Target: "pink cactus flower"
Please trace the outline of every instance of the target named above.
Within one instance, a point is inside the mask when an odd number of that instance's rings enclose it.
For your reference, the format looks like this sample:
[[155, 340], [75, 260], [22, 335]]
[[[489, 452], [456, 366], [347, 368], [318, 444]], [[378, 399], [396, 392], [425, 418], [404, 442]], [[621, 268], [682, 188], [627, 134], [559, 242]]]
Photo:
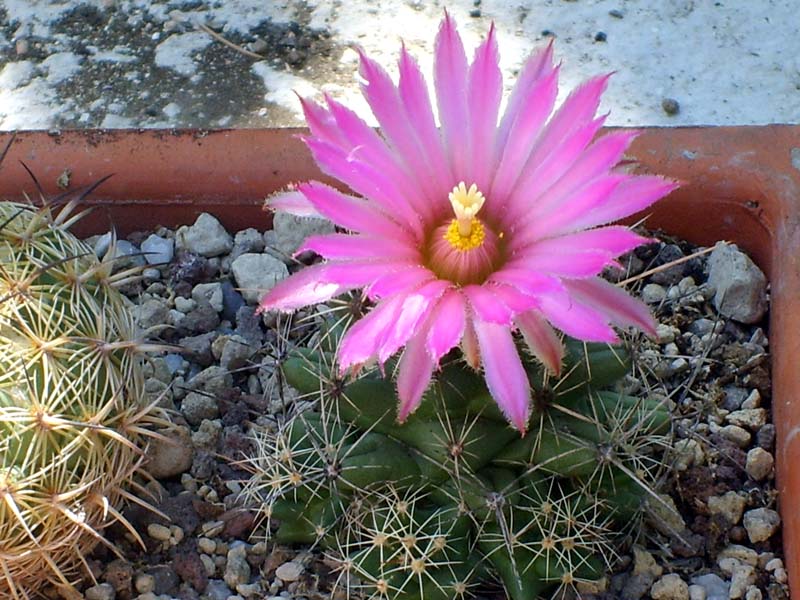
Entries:
[[380, 125], [380, 135], [349, 109], [328, 97], [324, 106], [302, 100], [310, 132], [304, 139], [321, 170], [349, 187], [354, 196], [313, 180], [270, 199], [272, 209], [326, 217], [346, 232], [310, 237], [299, 251], [314, 251], [326, 259], [277, 284], [262, 300], [260, 310], [290, 311], [360, 287], [376, 305], [349, 329], [339, 348], [338, 361], [341, 370], [377, 359], [381, 364], [403, 348], [397, 371], [400, 422], [416, 409], [442, 357], [459, 344], [470, 366], [483, 369], [488, 389], [510, 422], [523, 433], [530, 413], [531, 389], [514, 340], [518, 331], [533, 355], [555, 374], [559, 371], [564, 349], [555, 328], [577, 339], [613, 343], [619, 340], [612, 326], [632, 326], [653, 334], [654, 322], [646, 306], [598, 276], [602, 269], [646, 240], [625, 227], [606, 224], [646, 208], [677, 186], [657, 176], [636, 176], [613, 170], [636, 134], [628, 131], [597, 135], [606, 117], [594, 117], [609, 76], [592, 78], [579, 87], [554, 111], [559, 67], [554, 65], [551, 45], [529, 56], [500, 117], [502, 86], [494, 26], [469, 64], [453, 19], [446, 13], [435, 40], [434, 82], [440, 129], [437, 125], [426, 82], [415, 59], [402, 47], [397, 86], [379, 65], [361, 53], [362, 91]]

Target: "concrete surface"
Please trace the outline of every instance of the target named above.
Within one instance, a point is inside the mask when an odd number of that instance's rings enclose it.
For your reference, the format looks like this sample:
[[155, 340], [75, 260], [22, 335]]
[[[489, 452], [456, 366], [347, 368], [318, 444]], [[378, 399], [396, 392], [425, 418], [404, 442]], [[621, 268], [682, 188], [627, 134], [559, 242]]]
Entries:
[[[119, 127], [250, 127], [296, 125], [302, 122], [294, 92], [311, 96], [326, 91], [368, 114], [358, 93], [356, 43], [393, 69], [401, 38], [429, 68], [433, 36], [445, 6], [455, 15], [469, 46], [474, 46], [494, 20], [498, 28], [503, 66], [508, 82], [529, 52], [556, 36], [556, 56], [563, 61], [563, 90], [590, 75], [616, 70], [602, 109], [611, 112], [609, 124], [642, 125], [800, 123], [800, 37], [797, 32], [799, 0], [458, 0], [446, 3], [420, 0], [0, 0], [0, 129]], [[209, 34], [209, 30], [240, 48], [235, 49]]]

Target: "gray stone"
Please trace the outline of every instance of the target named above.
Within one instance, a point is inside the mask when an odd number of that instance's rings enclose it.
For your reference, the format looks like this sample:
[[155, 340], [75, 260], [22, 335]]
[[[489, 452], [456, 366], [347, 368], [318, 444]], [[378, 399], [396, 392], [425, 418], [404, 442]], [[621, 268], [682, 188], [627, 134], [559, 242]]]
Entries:
[[169, 441], [154, 439], [149, 446], [147, 451], [148, 461], [146, 468], [153, 477], [160, 479], [172, 477], [182, 473], [191, 467], [194, 453], [191, 441], [191, 435], [188, 427], [176, 425], [170, 429], [162, 430], [158, 432], [167, 437]]
[[682, 580], [680, 576], [676, 574], [669, 574], [663, 576], [653, 584], [650, 594], [653, 600], [689, 600], [689, 595], [688, 584]]
[[203, 420], [196, 432], [192, 434], [192, 443], [197, 448], [213, 451], [216, 447], [222, 432], [222, 422], [218, 419], [213, 420]]
[[748, 391], [746, 389], [734, 386], [727, 386], [723, 388], [725, 396], [722, 402], [722, 408], [723, 408], [729, 411], [734, 411], [740, 409], [742, 404], [748, 395]]
[[232, 591], [224, 581], [212, 579], [210, 580], [206, 589], [205, 594], [209, 600], [226, 600], [233, 595]]
[[230, 255], [234, 258], [246, 253], [260, 253], [264, 250], [265, 244], [262, 234], [252, 227], [244, 230], [238, 231], [235, 235], [233, 248]]
[[233, 379], [231, 374], [220, 366], [213, 365], [201, 371], [191, 378], [188, 383], [190, 388], [195, 391], [204, 392], [208, 395], [213, 396], [219, 396], [223, 394], [226, 389], [230, 388], [233, 384]]
[[293, 561], [289, 561], [280, 565], [276, 570], [274, 574], [284, 582], [292, 582], [297, 580], [304, 570], [301, 564]]
[[762, 271], [734, 244], [718, 243], [709, 258], [709, 283], [715, 290], [714, 305], [721, 314], [743, 323], [756, 323], [762, 319], [767, 309], [766, 294], [767, 281]]
[[174, 240], [161, 237], [155, 234], [152, 234], [141, 243], [141, 250], [147, 263], [152, 265], [169, 263], [172, 259], [174, 254]]
[[154, 298], [147, 300], [133, 309], [137, 325], [143, 329], [148, 329], [155, 326], [161, 325], [166, 323], [169, 315], [169, 308], [166, 302], [161, 299]]
[[180, 227], [176, 233], [176, 244], [178, 248], [182, 248], [199, 255], [206, 257], [218, 256], [229, 252], [233, 246], [233, 241], [230, 235], [215, 217], [207, 213], [201, 213], [193, 225]]
[[273, 230], [275, 234], [274, 249], [284, 256], [286, 260], [290, 259], [305, 239], [312, 235], [334, 233], [335, 229], [334, 225], [326, 219], [313, 217], [301, 217], [279, 211], [274, 215], [273, 224]]
[[229, 587], [234, 589], [240, 585], [249, 583], [251, 573], [251, 569], [247, 559], [246, 546], [241, 543], [232, 546], [227, 553], [227, 562], [224, 574], [224, 581]]
[[747, 455], [745, 469], [748, 475], [755, 481], [761, 481], [767, 478], [772, 472], [774, 465], [774, 458], [771, 453], [760, 447], [757, 447], [750, 450]]
[[199, 304], [206, 302], [217, 312], [223, 311], [223, 290], [220, 282], [214, 282], [212, 283], [201, 283], [194, 286], [191, 293], [193, 300]]
[[168, 353], [163, 356], [164, 363], [170, 374], [171, 375], [183, 368], [183, 364], [184, 360], [182, 356], [178, 354], [174, 353]]
[[243, 297], [234, 287], [230, 282], [226, 280], [221, 285], [223, 296], [223, 304], [222, 317], [232, 323], [238, 323], [237, 313], [241, 307], [245, 305], [245, 302]]
[[766, 508], [758, 508], [745, 512], [743, 519], [743, 524], [748, 534], [750, 541], [754, 543], [765, 541], [769, 539], [777, 530], [780, 525], [780, 516], [776, 511]]
[[233, 371], [246, 365], [253, 354], [253, 349], [244, 338], [238, 335], [226, 336], [220, 357], [220, 366], [229, 371]]
[[658, 304], [666, 298], [666, 290], [659, 284], [650, 283], [644, 286], [641, 293], [641, 297], [643, 301], [649, 304]]
[[288, 277], [288, 270], [285, 264], [279, 260], [267, 254], [260, 254], [248, 253], [240, 256], [232, 262], [231, 269], [237, 285], [245, 299], [251, 303], [258, 303], [264, 293], [274, 287], [276, 283]]
[[175, 309], [185, 314], [193, 310], [197, 306], [197, 302], [191, 298], [186, 298], [182, 296], [175, 296], [174, 303]]
[[206, 419], [215, 419], [219, 414], [219, 410], [217, 402], [214, 398], [207, 395], [195, 392], [189, 392], [182, 401], [181, 408], [181, 412], [189, 424], [196, 426]]
[[730, 584], [715, 574], [711, 573], [691, 578], [692, 583], [701, 587], [705, 590], [705, 594], [706, 600], [728, 600], [728, 596]]

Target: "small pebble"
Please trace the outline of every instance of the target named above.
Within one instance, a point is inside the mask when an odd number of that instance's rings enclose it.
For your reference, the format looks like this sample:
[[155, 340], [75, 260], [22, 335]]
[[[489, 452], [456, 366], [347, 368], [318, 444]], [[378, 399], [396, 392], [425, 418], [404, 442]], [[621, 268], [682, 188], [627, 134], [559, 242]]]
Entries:
[[86, 600], [114, 600], [116, 595], [114, 588], [109, 583], [104, 583], [88, 588], [85, 592], [85, 596]]
[[678, 114], [680, 110], [680, 106], [677, 100], [670, 98], [666, 98], [662, 100], [662, 108], [667, 115], [673, 116]]
[[607, 40], [607, 34], [604, 32], [600, 31], [596, 33], [594, 37], [594, 41], [599, 42], [606, 42]]
[[289, 582], [296, 581], [300, 576], [303, 571], [303, 567], [299, 563], [292, 561], [281, 564], [276, 570], [275, 575], [284, 582]]
[[767, 478], [772, 472], [774, 465], [774, 460], [773, 455], [759, 446], [750, 450], [747, 455], [745, 469], [748, 475], [755, 481], [761, 481]]
[[702, 586], [693, 584], [688, 587], [689, 596], [689, 600], [707, 600], [706, 590]]
[[140, 574], [136, 576], [134, 582], [134, 586], [137, 591], [142, 594], [146, 593], [151, 592], [155, 589], [155, 577], [149, 574]]
[[675, 574], [667, 574], [662, 577], [653, 584], [650, 593], [653, 600], [689, 600], [689, 592], [688, 585], [683, 581], [679, 575]]
[[207, 537], [200, 537], [197, 542], [198, 546], [198, 549], [202, 552], [210, 555], [214, 553], [217, 545], [215, 541]]
[[623, 19], [624, 18], [624, 14], [621, 10], [617, 9], [611, 9], [608, 14], [612, 17], [619, 19]]
[[147, 526], [147, 531], [149, 536], [154, 539], [160, 541], [166, 541], [170, 539], [171, 535], [170, 529], [167, 527], [156, 523], [152, 523]]
[[736, 525], [742, 517], [746, 503], [746, 498], [734, 491], [730, 491], [720, 496], [710, 496], [707, 503], [709, 511], [713, 515], [717, 514], [722, 516], [732, 525]]
[[754, 543], [765, 541], [769, 539], [777, 530], [780, 525], [780, 516], [776, 511], [766, 508], [758, 508], [745, 512], [743, 519], [743, 524], [748, 534], [750, 541]]

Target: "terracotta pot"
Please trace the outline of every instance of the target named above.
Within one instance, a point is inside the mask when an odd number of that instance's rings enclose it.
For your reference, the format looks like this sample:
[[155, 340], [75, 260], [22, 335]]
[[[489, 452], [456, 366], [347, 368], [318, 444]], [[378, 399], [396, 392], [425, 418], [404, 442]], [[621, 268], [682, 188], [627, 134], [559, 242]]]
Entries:
[[[800, 126], [648, 129], [635, 142], [631, 152], [639, 171], [657, 173], [682, 180], [686, 184], [650, 211], [647, 226], [658, 227], [697, 244], [708, 245], [722, 239], [733, 241], [747, 250], [770, 277], [772, 294], [770, 329], [773, 376], [773, 414], [777, 432], [777, 473], [781, 504], [784, 548], [792, 592], [800, 596], [800, 465], [800, 419], [800, 369], [796, 364], [800, 351]], [[123, 236], [129, 231], [191, 223], [201, 211], [214, 213], [230, 230], [269, 226], [270, 216], [262, 210], [263, 197], [289, 183], [321, 176], [296, 134], [299, 130], [185, 131], [118, 131], [18, 132], [0, 173], [0, 198], [21, 199], [24, 191], [35, 197], [36, 189], [19, 161], [32, 168], [46, 194], [59, 194], [58, 180], [67, 169], [70, 173], [70, 189], [88, 185], [108, 174], [114, 175], [87, 198], [87, 205], [98, 207], [77, 228], [85, 234], [107, 230], [111, 222]], [[0, 134], [0, 149], [4, 148], [11, 134]]]

